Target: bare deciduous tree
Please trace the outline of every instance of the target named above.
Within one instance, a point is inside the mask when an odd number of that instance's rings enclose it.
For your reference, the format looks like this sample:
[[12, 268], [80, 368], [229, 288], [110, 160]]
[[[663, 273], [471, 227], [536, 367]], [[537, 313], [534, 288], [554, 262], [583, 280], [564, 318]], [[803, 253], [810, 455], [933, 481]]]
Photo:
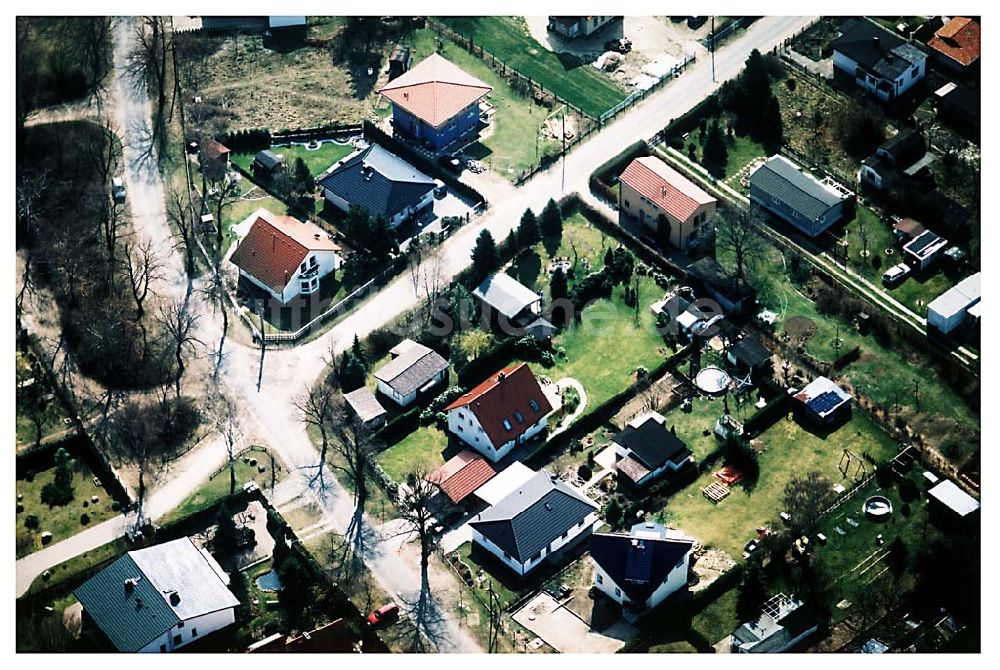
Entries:
[[214, 430], [223, 438], [227, 453], [227, 464], [230, 475], [230, 495], [235, 494], [237, 485], [235, 466], [236, 462], [237, 446], [242, 442], [243, 436], [238, 409], [232, 398], [220, 392], [215, 392], [210, 397], [208, 405]]
[[177, 189], [169, 188], [165, 194], [167, 215], [169, 219], [177, 228], [179, 240], [179, 246], [184, 254], [185, 260], [185, 269], [189, 282], [189, 293], [191, 285], [191, 281], [195, 273], [193, 238], [194, 226], [193, 217], [189, 215], [189, 208], [183, 193]]
[[151, 285], [154, 281], [162, 278], [162, 267], [160, 259], [154, 250], [152, 242], [148, 240], [137, 244], [131, 241], [125, 245], [122, 263], [125, 275], [128, 281], [130, 290], [137, 308], [137, 320], [145, 314], [143, 304], [149, 293]]
[[217, 252], [210, 272], [201, 291], [202, 295], [211, 302], [214, 313], [221, 313], [222, 321], [222, 331], [219, 343], [214, 355], [213, 380], [217, 380], [223, 359], [223, 352], [229, 326], [228, 313], [226, 302], [227, 291], [221, 268], [221, 260]]
[[135, 531], [141, 529], [145, 522], [144, 506], [146, 498], [147, 486], [152, 483], [156, 476], [153, 460], [153, 438], [147, 416], [137, 401], [125, 403], [113, 417], [113, 428], [111, 435], [114, 451], [137, 469], [138, 485], [135, 494], [135, 504], [136, 518], [134, 526]]
[[438, 491], [438, 486], [428, 481], [424, 472], [416, 472], [408, 475], [405, 490], [399, 501], [400, 518], [405, 524], [403, 533], [415, 535], [420, 547], [420, 565], [421, 585], [419, 597], [414, 609], [414, 620], [418, 633], [414, 639], [414, 651], [423, 651], [423, 639], [420, 633], [428, 633], [429, 617], [433, 616], [434, 608], [430, 592], [429, 577], [429, 563], [431, 555], [437, 545], [438, 538], [434, 530], [435, 521], [431, 506], [431, 500]]
[[758, 227], [761, 223], [757, 213], [733, 215], [718, 215], [716, 231], [718, 246], [731, 255], [734, 267], [734, 276], [738, 283], [745, 283], [747, 271], [752, 269], [764, 251], [764, 242], [758, 231]]
[[179, 400], [181, 393], [181, 380], [185, 371], [184, 356], [185, 350], [192, 350], [195, 344], [203, 344], [194, 334], [199, 317], [191, 312], [188, 302], [184, 300], [176, 300], [160, 307], [159, 312], [159, 321], [169, 338], [176, 368], [175, 386], [176, 396]]
[[316, 429], [320, 438], [320, 452], [316, 475], [312, 478], [311, 484], [318, 482], [321, 494], [326, 488], [324, 476], [333, 425], [334, 413], [334, 408], [330, 389], [321, 384], [292, 399], [301, 422]]

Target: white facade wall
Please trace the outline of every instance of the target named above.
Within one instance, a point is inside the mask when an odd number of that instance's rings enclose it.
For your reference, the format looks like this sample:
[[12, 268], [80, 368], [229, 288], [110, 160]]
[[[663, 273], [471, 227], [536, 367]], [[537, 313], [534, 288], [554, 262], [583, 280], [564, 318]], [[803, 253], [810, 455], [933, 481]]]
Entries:
[[559, 537], [552, 541], [548, 546], [543, 548], [540, 554], [521, 563], [506, 553], [477, 530], [472, 527], [472, 540], [495, 556], [519, 575], [523, 576], [544, 562], [549, 555], [565, 547], [573, 544], [585, 534], [589, 534], [599, 521], [596, 510], [591, 513], [581, 522], [566, 531], [566, 537]]
[[235, 622], [235, 611], [233, 607], [215, 612], [208, 613], [182, 622], [154, 640], [141, 649], [139, 653], [150, 653], [171, 652]]
[[[686, 586], [690, 554], [689, 550], [684, 556], [680, 563], [673, 568], [664, 581], [641, 606], [642, 609], [650, 609], [657, 606], [677, 590]], [[625, 606], [630, 600], [618, 584], [613, 581], [600, 565], [595, 563], [594, 586], [615, 602]]]
[[448, 431], [453, 434], [492, 462], [496, 463], [510, 453], [517, 445], [533, 437], [547, 427], [548, 417], [544, 417], [528, 428], [519, 440], [511, 440], [505, 443], [498, 448], [493, 444], [475, 414], [466, 406], [453, 409], [448, 412]]
[[[889, 100], [888, 92], [878, 90], [877, 86], [881, 79], [877, 79], [865, 71], [863, 78], [856, 77], [858, 66], [857, 62], [838, 51], [834, 51], [833, 58], [834, 66], [849, 75], [859, 87], [883, 100]], [[926, 72], [926, 57], [920, 59], [902, 75], [894, 81], [887, 80], [893, 87], [894, 95], [898, 97], [922, 80]]]
[[[306, 296], [317, 290], [321, 279], [341, 266], [342, 260], [334, 251], [326, 250], [310, 251], [303, 262], [309, 270], [312, 256], [317, 259], [317, 274], [309, 275], [310, 287], [305, 293], [301, 289], [301, 278], [302, 274], [301, 265], [290, 277], [282, 292], [277, 292], [247, 272], [240, 270], [240, 275], [255, 285], [266, 291], [273, 297], [285, 305], [299, 295]], [[311, 280], [315, 277], [316, 281], [314, 287]]]
[[[389, 384], [376, 378], [377, 388], [381, 393], [390, 398], [401, 407], [407, 407], [415, 402], [418, 396], [419, 389], [405, 396], [401, 395], [389, 386]], [[435, 383], [441, 382], [447, 374], [447, 369], [436, 374], [431, 381]]]

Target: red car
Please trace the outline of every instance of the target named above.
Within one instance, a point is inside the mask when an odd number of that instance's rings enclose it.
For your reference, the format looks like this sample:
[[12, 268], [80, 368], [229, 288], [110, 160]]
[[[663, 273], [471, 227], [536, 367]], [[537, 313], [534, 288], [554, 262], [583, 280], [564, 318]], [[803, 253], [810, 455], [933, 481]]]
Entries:
[[367, 625], [374, 627], [393, 623], [399, 619], [399, 606], [393, 603], [385, 605], [369, 614], [367, 618]]

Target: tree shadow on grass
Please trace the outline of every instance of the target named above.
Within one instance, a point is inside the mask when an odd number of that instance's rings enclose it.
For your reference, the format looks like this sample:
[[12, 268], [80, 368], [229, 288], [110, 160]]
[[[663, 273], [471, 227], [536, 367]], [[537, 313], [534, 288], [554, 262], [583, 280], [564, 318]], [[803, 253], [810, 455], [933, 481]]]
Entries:
[[562, 237], [561, 236], [544, 236], [542, 242], [547, 254], [549, 258], [553, 258], [558, 252], [562, 243]]
[[524, 285], [534, 290], [536, 282], [541, 272], [541, 259], [535, 251], [531, 250], [527, 250], [516, 258], [515, 262], [508, 271], [508, 274], [516, 279]]

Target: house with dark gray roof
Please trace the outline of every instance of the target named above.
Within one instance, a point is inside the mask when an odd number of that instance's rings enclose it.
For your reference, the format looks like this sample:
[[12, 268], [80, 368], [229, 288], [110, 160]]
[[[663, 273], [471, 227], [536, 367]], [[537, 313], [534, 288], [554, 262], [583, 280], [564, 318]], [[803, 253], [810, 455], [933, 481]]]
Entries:
[[382, 216], [393, 229], [412, 216], [433, 208], [434, 192], [437, 185], [435, 180], [423, 173], [403, 159], [374, 143], [368, 148], [349, 157], [331, 168], [318, 182], [323, 189], [325, 199], [332, 205], [343, 212], [348, 212], [351, 206], [360, 206], [374, 218]]
[[687, 585], [690, 557], [695, 541], [674, 530], [652, 522], [642, 522], [633, 526], [628, 533], [594, 533], [590, 541], [590, 555], [595, 564], [594, 587], [622, 606], [624, 617], [631, 620], [657, 606], [668, 597]]
[[599, 520], [597, 514], [598, 505], [580, 491], [546, 471], [539, 471], [494, 505], [470, 521], [474, 544], [494, 555], [519, 576], [523, 576], [544, 563], [552, 561], [590, 535]]
[[751, 337], [745, 337], [728, 345], [726, 356], [728, 361], [740, 372], [745, 373], [749, 372], [754, 374], [772, 370], [773, 366], [772, 352], [765, 347], [757, 340]]
[[664, 416], [650, 410], [634, 418], [613, 439], [616, 456], [615, 466], [622, 481], [635, 487], [643, 487], [650, 484], [668, 471], [675, 472], [693, 461], [692, 453], [681, 439], [677, 437], [673, 430], [666, 427]]
[[416, 401], [419, 393], [428, 391], [446, 380], [448, 375], [448, 362], [435, 351], [408, 338], [391, 350], [392, 360], [373, 373], [377, 383], [377, 390], [401, 407], [407, 407]]
[[781, 155], [775, 155], [770, 158], [750, 175], [750, 200], [790, 224], [809, 237], [817, 237], [845, 216], [845, 205], [853, 201], [853, 194], [828, 179], [820, 180]]
[[910, 43], [864, 18], [846, 20], [841, 29], [841, 35], [832, 43], [835, 74], [855, 83], [859, 87], [883, 101], [895, 100], [925, 77], [927, 54], [915, 45]]
[[83, 607], [85, 625], [95, 625], [118, 651], [124, 653], [173, 651], [233, 623], [235, 619], [235, 609], [240, 603], [229, 589], [229, 576], [206, 549], [199, 549], [190, 538], [186, 537], [143, 549], [127, 552], [76, 589], [74, 595]]
[[284, 165], [284, 157], [269, 150], [262, 150], [256, 154], [251, 167], [255, 175], [262, 176], [270, 176]]

